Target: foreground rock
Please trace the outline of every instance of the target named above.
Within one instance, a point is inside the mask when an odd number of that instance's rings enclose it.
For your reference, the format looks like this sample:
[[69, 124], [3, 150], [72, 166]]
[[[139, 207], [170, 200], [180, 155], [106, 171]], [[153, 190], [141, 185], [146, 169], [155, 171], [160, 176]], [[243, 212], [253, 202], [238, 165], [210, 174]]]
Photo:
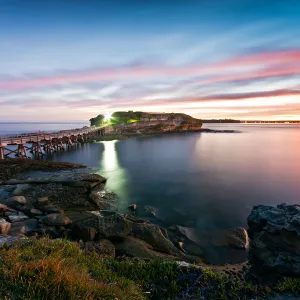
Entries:
[[255, 274], [269, 277], [294, 276], [300, 276], [300, 205], [291, 205], [281, 204], [276, 207], [259, 205], [253, 208], [249, 217], [248, 216], [249, 235], [251, 239], [249, 255], [249, 260], [252, 266], [252, 270]]
[[176, 226], [168, 228], [169, 236], [172, 242], [181, 250], [192, 255], [203, 257], [206, 262], [214, 264], [235, 263], [245, 262], [247, 254], [245, 250], [249, 247], [249, 241], [247, 231], [241, 227], [224, 230], [207, 230], [189, 227]]
[[72, 222], [68, 217], [62, 214], [49, 214], [49, 215], [42, 217], [40, 220], [41, 223], [52, 226], [59, 226], [70, 225]]

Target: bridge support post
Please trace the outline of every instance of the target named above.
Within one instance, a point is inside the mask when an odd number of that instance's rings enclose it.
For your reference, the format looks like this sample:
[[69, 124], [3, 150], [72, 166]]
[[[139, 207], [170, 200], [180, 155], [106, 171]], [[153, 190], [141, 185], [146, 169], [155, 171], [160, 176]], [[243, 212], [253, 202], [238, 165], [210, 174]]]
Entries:
[[0, 143], [0, 159], [4, 159], [4, 149], [1, 145]]

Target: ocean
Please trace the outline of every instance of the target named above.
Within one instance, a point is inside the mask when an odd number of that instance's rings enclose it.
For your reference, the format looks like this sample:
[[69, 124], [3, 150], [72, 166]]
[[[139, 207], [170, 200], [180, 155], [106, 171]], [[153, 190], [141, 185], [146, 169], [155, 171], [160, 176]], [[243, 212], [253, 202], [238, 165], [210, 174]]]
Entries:
[[81, 128], [84, 126], [89, 126], [89, 122], [88, 121], [84, 121], [80, 122], [76, 121], [77, 122], [64, 122], [66, 123], [58, 122], [0, 122], [0, 136], [3, 135], [9, 135], [25, 133], [36, 133], [40, 131], [51, 131], [49, 132], [55, 131], [71, 129], [77, 128]]
[[270, 205], [276, 205], [284, 202], [292, 204], [300, 203], [300, 190], [299, 186], [300, 170], [300, 125], [289, 125], [205, 124], [205, 127], [215, 129], [235, 129], [241, 133], [192, 133], [170, 134], [155, 136], [149, 136], [118, 141], [100, 142], [85, 144], [77, 150], [56, 154], [45, 159], [57, 161], [64, 161], [87, 164], [94, 171], [108, 178], [106, 187], [119, 195], [119, 211], [127, 211], [128, 204], [137, 203], [137, 216], [145, 217], [147, 215], [144, 209], [146, 205], [154, 207], [160, 220], [167, 226], [174, 224], [205, 229], [221, 229], [242, 226], [247, 227], [247, 218], [253, 206], [261, 204]]

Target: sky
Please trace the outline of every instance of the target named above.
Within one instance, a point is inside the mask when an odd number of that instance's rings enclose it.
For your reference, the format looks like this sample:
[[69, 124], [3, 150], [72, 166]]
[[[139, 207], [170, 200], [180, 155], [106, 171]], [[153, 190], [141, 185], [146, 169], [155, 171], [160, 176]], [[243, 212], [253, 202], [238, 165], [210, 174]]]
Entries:
[[139, 110], [153, 112], [183, 112], [202, 119], [230, 118], [248, 120], [300, 120], [300, 0], [172, 0], [58, 0], [0, 0], [0, 122], [19, 121], [76, 121], [87, 120], [97, 115], [117, 111]]

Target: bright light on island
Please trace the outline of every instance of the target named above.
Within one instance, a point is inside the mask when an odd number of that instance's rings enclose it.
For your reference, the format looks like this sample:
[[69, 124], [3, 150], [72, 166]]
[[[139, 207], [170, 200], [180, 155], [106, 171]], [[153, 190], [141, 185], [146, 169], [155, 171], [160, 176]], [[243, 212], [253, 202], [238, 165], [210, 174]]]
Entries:
[[110, 120], [112, 115], [111, 113], [105, 113], [104, 118], [106, 121]]

